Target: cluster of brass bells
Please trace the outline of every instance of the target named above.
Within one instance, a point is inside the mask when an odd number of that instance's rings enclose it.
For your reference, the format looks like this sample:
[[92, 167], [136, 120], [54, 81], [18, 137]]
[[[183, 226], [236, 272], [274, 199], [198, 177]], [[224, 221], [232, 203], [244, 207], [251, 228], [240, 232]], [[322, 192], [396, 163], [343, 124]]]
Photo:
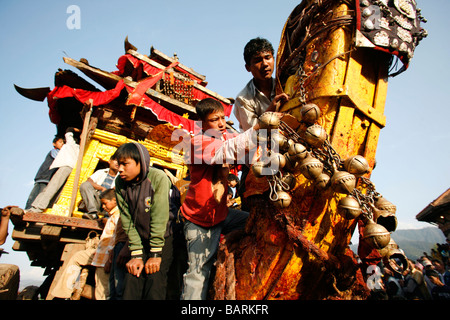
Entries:
[[[268, 180], [270, 187], [270, 198], [279, 208], [285, 208], [290, 205], [292, 198], [289, 192], [295, 188], [296, 180], [292, 173], [297, 170], [307, 179], [313, 181], [315, 188], [323, 189], [331, 187], [334, 192], [347, 195], [338, 202], [338, 212], [347, 219], [356, 219], [364, 216], [365, 225], [363, 239], [374, 248], [381, 249], [387, 246], [390, 240], [390, 232], [395, 231], [398, 222], [395, 215], [396, 207], [375, 191], [373, 186], [368, 179], [362, 177], [369, 172], [369, 164], [363, 156], [357, 155], [351, 156], [343, 162], [329, 143], [327, 133], [323, 127], [315, 123], [320, 118], [320, 110], [316, 104], [306, 104], [300, 109], [302, 122], [308, 125], [302, 137], [291, 129], [272, 112], [266, 112], [260, 116], [258, 120], [261, 129], [266, 129], [267, 136], [258, 135], [258, 141], [267, 143], [267, 151], [261, 159], [252, 166], [253, 173], [257, 178], [265, 176]], [[369, 182], [373, 190], [364, 196], [356, 187], [359, 178]]]

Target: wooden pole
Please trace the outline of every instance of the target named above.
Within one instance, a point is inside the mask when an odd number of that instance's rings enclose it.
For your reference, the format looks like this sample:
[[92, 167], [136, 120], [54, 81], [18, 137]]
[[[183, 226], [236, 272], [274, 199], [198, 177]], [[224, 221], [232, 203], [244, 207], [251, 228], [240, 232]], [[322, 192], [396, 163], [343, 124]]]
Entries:
[[85, 115], [83, 127], [81, 135], [79, 153], [76, 166], [76, 170], [72, 192], [70, 205], [69, 210], [69, 216], [71, 216], [74, 210], [76, 198], [78, 190], [78, 186], [81, 173], [82, 161], [84, 154], [85, 147], [88, 133], [89, 129], [89, 124], [92, 112], [93, 106], [93, 101], [90, 99], [85, 105], [88, 109]]

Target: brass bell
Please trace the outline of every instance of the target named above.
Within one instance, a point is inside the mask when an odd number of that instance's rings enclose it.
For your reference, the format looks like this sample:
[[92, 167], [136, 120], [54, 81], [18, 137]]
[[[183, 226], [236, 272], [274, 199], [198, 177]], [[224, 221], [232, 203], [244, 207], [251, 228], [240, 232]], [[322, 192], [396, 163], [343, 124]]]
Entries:
[[278, 198], [275, 202], [275, 205], [280, 208], [285, 208], [289, 206], [292, 200], [292, 198], [290, 194], [284, 191], [279, 191], [277, 192], [278, 196]]
[[259, 178], [263, 176], [263, 170], [265, 166], [265, 162], [261, 161], [258, 161], [254, 163], [251, 168], [253, 173], [255, 177]]
[[287, 151], [284, 155], [286, 161], [284, 168], [286, 171], [293, 172], [297, 164], [298, 163], [294, 160], [292, 158]]
[[266, 159], [268, 160], [263, 162], [265, 162], [265, 168], [269, 168], [275, 172], [277, 172], [285, 166], [286, 162], [285, 156], [279, 153], [273, 152], [272, 152], [270, 156]]
[[278, 128], [280, 124], [280, 120], [277, 115], [273, 112], [264, 112], [258, 119], [259, 124], [261, 129], [276, 129]]
[[388, 231], [392, 232], [396, 230], [397, 226], [397, 218], [394, 213], [384, 210], [379, 209], [373, 206], [372, 207], [375, 222], [385, 227]]
[[295, 176], [289, 173], [288, 173], [284, 175], [281, 180], [288, 186], [288, 190], [293, 190], [295, 187], [297, 182]]
[[318, 189], [322, 189], [322, 190], [328, 187], [329, 184], [331, 179], [330, 176], [325, 173], [321, 173], [315, 180], [314, 184]]
[[315, 124], [308, 127], [305, 132], [305, 139], [307, 143], [313, 147], [317, 148], [322, 146], [324, 142], [327, 138], [327, 134], [324, 128], [317, 124]]
[[323, 163], [319, 160], [313, 157], [308, 153], [308, 154], [305, 159], [302, 160], [299, 166], [300, 171], [307, 179], [314, 180], [319, 177], [319, 176], [323, 171]]
[[371, 221], [370, 220], [364, 228], [363, 233], [363, 240], [367, 243], [373, 248], [377, 249], [381, 249], [385, 247], [389, 244], [390, 238], [390, 234], [388, 230], [384, 227]]
[[344, 163], [344, 167], [346, 171], [356, 176], [357, 177], [361, 176], [369, 172], [369, 165], [367, 161], [363, 156], [359, 155], [355, 155], [348, 158]]
[[358, 202], [353, 196], [349, 195], [341, 199], [340, 200], [338, 204], [337, 210], [340, 215], [349, 220], [357, 218], [361, 213], [361, 208]]
[[395, 272], [401, 273], [408, 268], [408, 260], [404, 253], [400, 250], [400, 249], [397, 248], [389, 250], [387, 254], [383, 259], [384, 264], [390, 269]]
[[307, 150], [305, 146], [299, 143], [294, 143], [290, 145], [288, 152], [290, 157], [295, 161], [301, 160], [305, 158], [307, 155]]
[[388, 211], [394, 214], [396, 213], [396, 206], [389, 201], [384, 198], [385, 197], [380, 196], [376, 198], [375, 202], [375, 206], [379, 209]]
[[301, 115], [301, 120], [307, 123], [312, 124], [314, 123], [320, 118], [321, 112], [318, 106], [315, 104], [310, 103], [305, 105], [301, 107], [300, 111]]
[[383, 258], [386, 257], [387, 257], [390, 255], [390, 251], [397, 249], [399, 249], [399, 247], [392, 237], [391, 237], [389, 242], [388, 245], [383, 248], [378, 250], [378, 251]]
[[349, 173], [345, 171], [335, 171], [331, 179], [331, 182], [332, 186], [336, 192], [347, 194], [351, 194], [354, 189], [356, 185], [356, 177], [352, 174]]
[[278, 150], [282, 151], [286, 151], [288, 150], [290, 145], [288, 139], [282, 134], [278, 132], [276, 134], [272, 134], [271, 137], [271, 143], [272, 143], [271, 147], [272, 151], [274, 149], [274, 145], [278, 146]]

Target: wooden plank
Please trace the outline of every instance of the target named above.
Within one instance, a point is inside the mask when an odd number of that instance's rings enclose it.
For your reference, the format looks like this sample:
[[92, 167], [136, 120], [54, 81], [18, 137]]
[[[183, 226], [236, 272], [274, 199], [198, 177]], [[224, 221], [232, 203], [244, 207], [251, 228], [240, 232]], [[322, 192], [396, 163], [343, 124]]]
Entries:
[[58, 226], [45, 225], [43, 226], [42, 226], [40, 234], [41, 236], [41, 240], [47, 240], [54, 241], [59, 240], [61, 233], [62, 227]]
[[[17, 250], [15, 249], [13, 250], [20, 251], [27, 251], [22, 249], [21, 243], [19, 246], [20, 241], [32, 241], [41, 242], [42, 239], [40, 233], [31, 233], [29, 232], [29, 228], [25, 229], [27, 230], [20, 230], [14, 229], [12, 235], [12, 239], [19, 243], [17, 244]], [[80, 239], [64, 237], [61, 237], [57, 240], [62, 243], [75, 243], [84, 244], [85, 240], [84, 239]]]
[[70, 227], [100, 230], [104, 229], [100, 225], [98, 221], [96, 220], [83, 219], [74, 217], [67, 217], [58, 215], [39, 213], [26, 212], [23, 216], [23, 221], [45, 223], [64, 226]]
[[85, 105], [88, 109], [85, 115], [84, 122], [81, 134], [81, 139], [79, 147], [79, 152], [76, 167], [76, 171], [75, 176], [74, 183], [72, 187], [72, 194], [69, 209], [69, 216], [72, 216], [75, 207], [75, 203], [78, 190], [78, 186], [80, 178], [82, 163], [85, 150], [86, 143], [87, 141], [89, 128], [89, 124], [93, 108], [93, 101], [89, 100], [88, 104]]
[[[166, 55], [160, 51], [156, 49], [152, 46], [151, 49], [151, 56], [155, 56], [161, 59], [166, 61], [170, 64], [178, 60], [176, 60]], [[204, 81], [206, 78], [206, 76], [202, 75], [195, 71], [191, 68], [184, 65], [180, 63], [178, 66], [182, 69], [200, 79]]]

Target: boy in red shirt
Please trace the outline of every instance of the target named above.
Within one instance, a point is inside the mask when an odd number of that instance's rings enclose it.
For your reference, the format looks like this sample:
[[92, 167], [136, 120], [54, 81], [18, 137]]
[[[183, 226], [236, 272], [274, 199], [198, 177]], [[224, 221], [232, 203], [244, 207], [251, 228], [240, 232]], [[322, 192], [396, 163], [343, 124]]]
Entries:
[[248, 212], [241, 211], [228, 208], [227, 203], [228, 186], [227, 179], [229, 171], [228, 165], [235, 163], [239, 160], [251, 149], [256, 148], [256, 133], [259, 128], [259, 124], [240, 134], [233, 134], [227, 131], [224, 110], [220, 102], [209, 97], [197, 103], [196, 111], [202, 123], [202, 132], [191, 139], [190, 146], [186, 152], [191, 178], [190, 184], [185, 199], [181, 208], [181, 213], [184, 219], [184, 230], [188, 251], [188, 269], [183, 277], [183, 290], [181, 300], [204, 300], [207, 296], [209, 276], [215, 257], [221, 235], [237, 229], [244, 229]]

